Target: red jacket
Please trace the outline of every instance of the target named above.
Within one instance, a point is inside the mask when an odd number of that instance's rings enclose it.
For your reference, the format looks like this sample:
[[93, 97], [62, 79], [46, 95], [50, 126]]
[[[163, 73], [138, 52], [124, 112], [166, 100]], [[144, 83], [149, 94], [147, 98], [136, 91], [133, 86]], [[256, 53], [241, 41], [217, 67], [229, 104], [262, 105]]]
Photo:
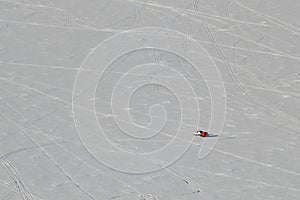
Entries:
[[208, 135], [208, 133], [203, 131], [200, 131], [201, 135], [199, 136], [203, 137], [207, 137]]
[[199, 134], [200, 132], [200, 136], [203, 137], [207, 137], [208, 135], [208, 133], [204, 131], [198, 131], [195, 133]]

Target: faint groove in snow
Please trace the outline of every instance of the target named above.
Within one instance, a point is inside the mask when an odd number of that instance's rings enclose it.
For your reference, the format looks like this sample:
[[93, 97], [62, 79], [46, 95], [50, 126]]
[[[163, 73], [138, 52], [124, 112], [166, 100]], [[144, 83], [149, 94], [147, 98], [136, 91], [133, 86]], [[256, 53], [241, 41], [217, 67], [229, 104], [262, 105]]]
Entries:
[[[52, 161], [52, 163], [56, 166], [58, 170], [62, 172], [68, 180], [69, 180], [78, 188], [84, 193], [90, 197], [91, 199], [96, 200], [96, 198], [91, 194], [87, 191], [68, 174], [56, 161], [56, 160], [52, 158], [50, 154], [47, 153], [43, 147], [30, 136], [24, 128], [14, 121], [7, 117], [1, 114], [0, 115], [5, 118], [21, 130], [24, 135], [34, 144], [39, 147], [39, 148], [48, 159]], [[20, 115], [12, 106], [2, 99], [0, 100], [2, 101], [10, 107], [14, 112], [20, 116]]]
[[208, 25], [208, 24], [204, 18], [200, 13], [198, 9], [199, 0], [196, 0], [194, 5], [196, 13], [200, 16], [205, 26], [207, 32], [211, 41], [214, 45], [218, 53], [221, 57], [222, 58], [225, 65], [229, 72], [229, 74], [233, 80], [237, 83], [238, 87], [246, 94], [254, 100], [259, 103], [266, 108], [272, 112], [276, 113], [278, 115], [277, 118], [281, 118], [289, 120], [291, 120], [295, 123], [299, 123], [300, 122], [299, 119], [298, 119], [287, 114], [281, 111], [279, 111], [270, 106], [265, 103], [259, 98], [251, 93], [238, 78], [234, 73], [234, 71], [228, 61], [222, 50], [218, 45], [218, 44], [213, 35]]
[[[19, 193], [22, 199], [26, 200], [30, 200], [30, 199], [34, 200], [35, 199], [34, 197], [28, 188], [25, 184], [18, 172], [12, 164], [8, 161], [6, 161], [4, 157], [0, 154], [1, 156], [0, 161], [2, 165], [6, 172], [14, 182], [15, 183]], [[3, 116], [1, 113], [0, 115]]]
[[[43, 92], [36, 89], [30, 87], [23, 84], [20, 84], [13, 82], [14, 84], [19, 85], [20, 85], [29, 89], [31, 89], [50, 98], [52, 98], [59, 101], [70, 104], [71, 106], [71, 103], [69, 102], [54, 96], [46, 94]], [[256, 164], [260, 164], [264, 166], [273, 167], [272, 165], [264, 163], [259, 162], [254, 160], [248, 159], [244, 157], [240, 156], [235, 157], [238, 158], [243, 159], [245, 160], [256, 163]], [[86, 109], [85, 110], [90, 112], [94, 112], [95, 111], [91, 110], [79, 105], [76, 105], [82, 107], [82, 109]], [[226, 152], [224, 150], [224, 154], [231, 155], [236, 155], [234, 154], [230, 154], [232, 153]], [[191, 142], [184, 139], [180, 138], [180, 140], [187, 142]], [[276, 168], [278, 169], [284, 171], [284, 169], [282, 168]], [[167, 134], [163, 133], [167, 136], [169, 136], [171, 135]], [[285, 172], [289, 173], [289, 170], [285, 171]], [[294, 173], [299, 175], [299, 173], [296, 172]], [[194, 143], [197, 145], [200, 145], [196, 143]], [[133, 122], [129, 122], [127, 123], [131, 123]], [[11, 82], [13, 81], [8, 81]], [[170, 136], [173, 137], [175, 136]]]
[[25, 25], [32, 26], [38, 26], [50, 28], [56, 28], [60, 29], [75, 30], [92, 31], [100, 31], [107, 32], [118, 33], [125, 30], [120, 30], [108, 28], [96, 28], [91, 27], [87, 28], [85, 27], [83, 28], [79, 26], [78, 27], [70, 26], [63, 26], [47, 24], [32, 22], [25, 22], [10, 20], [6, 20], [0, 19], [0, 22], [8, 23], [12, 23]]
[[249, 7], [237, 0], [232, 0], [235, 4], [245, 9], [250, 11], [255, 14], [259, 16], [261, 16], [265, 19], [287, 30], [292, 32], [293, 33], [300, 35], [300, 28], [292, 25], [279, 19], [263, 13]]
[[[79, 158], [78, 157], [67, 150], [61, 145], [53, 141], [56, 139], [46, 133], [42, 130], [35, 126], [30, 122], [28, 121], [7, 102], [6, 103], [11, 109], [15, 111], [17, 115], [26, 120], [33, 128], [37, 130], [45, 136], [52, 142], [54, 143], [66, 153], [75, 159], [89, 166], [94, 168], [96, 170], [101, 172], [102, 173], [108, 173], [101, 170], [97, 167]], [[138, 194], [141, 194], [141, 192], [127, 183], [125, 183], [121, 180], [111, 175], [109, 176], [111, 176], [117, 181], [121, 183], [123, 185], [131, 189]], [[66, 105], [71, 105], [71, 102], [66, 101], [62, 99], [54, 97], [55, 96], [46, 96], [49, 98], [53, 98], [56, 100], [67, 103], [57, 109], [55, 109], [55, 111], [59, 110], [59, 109], [64, 107]], [[40, 94], [45, 95], [42, 91], [36, 90], [33, 88], [29, 87], [28, 89], [34, 90], [34, 91], [39, 93]], [[65, 172], [65, 170], [61, 167], [58, 165], [56, 166], [61, 168], [60, 169], [62, 170], [64, 174]], [[22, 132], [25, 134], [22, 130], [25, 129], [16, 125], [16, 126], [20, 128]], [[45, 114], [48, 115], [50, 114], [48, 113], [53, 113], [53, 111], [50, 112]], [[0, 101], [4, 101], [5, 100], [0, 98]], [[47, 153], [45, 149], [42, 149], [46, 152], [44, 153]], [[69, 176], [67, 176], [70, 178], [73, 178]], [[76, 186], [78, 187], [79, 185], [77, 184]], [[49, 154], [50, 158], [52, 157]], [[25, 87], [24, 85], [21, 87]], [[39, 145], [38, 143], [35, 145]], [[40, 146], [39, 146], [40, 148], [42, 147]], [[55, 159], [54, 162], [56, 162]]]

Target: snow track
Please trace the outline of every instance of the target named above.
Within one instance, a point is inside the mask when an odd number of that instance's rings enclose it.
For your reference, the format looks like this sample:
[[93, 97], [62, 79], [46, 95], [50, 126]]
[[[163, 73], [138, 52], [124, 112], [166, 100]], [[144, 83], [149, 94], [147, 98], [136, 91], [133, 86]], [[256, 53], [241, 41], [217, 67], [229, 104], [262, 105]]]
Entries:
[[[0, 6], [0, 198], [4, 200], [65, 200], [69, 199], [116, 200], [153, 200], [244, 199], [297, 200], [300, 195], [300, 97], [299, 72], [300, 24], [297, 20], [299, 16], [300, 4], [295, 0], [282, 1], [260, 0], [249, 1], [243, 0], [94, 0], [90, 1], [76, 0], [49, 1], [45, 0], [24, 1], [18, 0], [9, 1], [1, 0]], [[208, 131], [212, 137], [203, 138], [192, 136], [197, 129]], [[203, 149], [209, 153], [202, 158]], [[221, 78], [217, 79], [217, 70]], [[222, 130], [216, 128], [221, 124]]]

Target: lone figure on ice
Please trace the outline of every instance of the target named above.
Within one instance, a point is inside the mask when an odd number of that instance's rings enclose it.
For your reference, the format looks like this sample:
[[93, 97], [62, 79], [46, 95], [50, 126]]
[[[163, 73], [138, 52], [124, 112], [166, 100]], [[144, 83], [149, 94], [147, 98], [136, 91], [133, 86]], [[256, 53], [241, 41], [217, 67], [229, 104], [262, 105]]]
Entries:
[[195, 136], [208, 137], [208, 133], [204, 131], [198, 130], [194, 133]]

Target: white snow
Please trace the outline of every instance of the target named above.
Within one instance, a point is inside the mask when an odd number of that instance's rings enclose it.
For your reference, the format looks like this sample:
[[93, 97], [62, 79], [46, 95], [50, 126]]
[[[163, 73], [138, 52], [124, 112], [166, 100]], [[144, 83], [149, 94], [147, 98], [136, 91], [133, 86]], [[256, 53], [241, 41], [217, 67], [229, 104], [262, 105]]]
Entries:
[[[0, 6], [0, 199], [80, 200], [84, 199], [111, 200], [213, 200], [218, 199], [297, 200], [300, 195], [300, 47], [299, 1], [295, 0], [201, 0], [88, 0], [1, 0]], [[204, 138], [192, 136], [197, 129], [208, 131], [213, 137]]]

